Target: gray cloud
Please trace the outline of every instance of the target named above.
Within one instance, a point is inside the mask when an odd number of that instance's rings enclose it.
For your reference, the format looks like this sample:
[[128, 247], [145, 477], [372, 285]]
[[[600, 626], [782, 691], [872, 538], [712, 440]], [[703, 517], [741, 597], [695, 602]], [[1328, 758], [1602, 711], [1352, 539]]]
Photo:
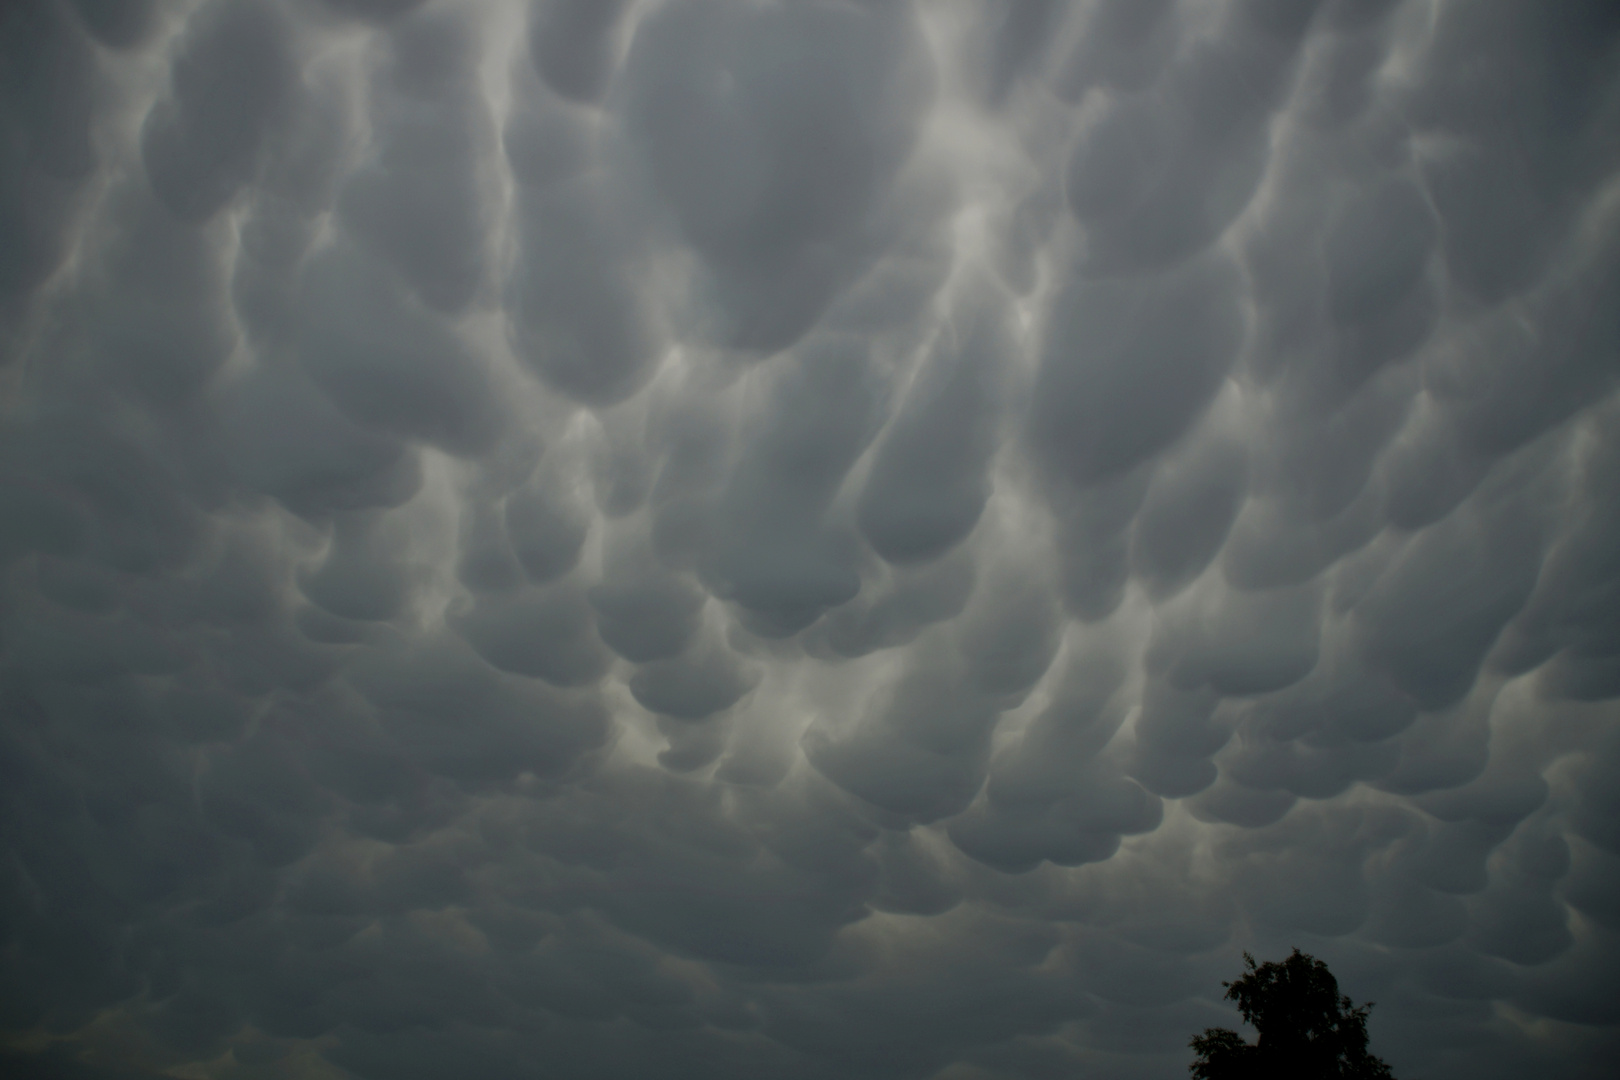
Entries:
[[0, 13], [0, 1045], [8, 1075], [95, 1078], [682, 1076], [961, 1080], [1178, 1074], [1195, 1030], [1232, 1023], [1220, 980], [1297, 945], [1328, 961], [1398, 1075], [1604, 1077], [1620, 1052], [1620, 620], [1618, 48], [1613, 4], [1471, 0], [885, 2], [668, 0], [25, 0]]

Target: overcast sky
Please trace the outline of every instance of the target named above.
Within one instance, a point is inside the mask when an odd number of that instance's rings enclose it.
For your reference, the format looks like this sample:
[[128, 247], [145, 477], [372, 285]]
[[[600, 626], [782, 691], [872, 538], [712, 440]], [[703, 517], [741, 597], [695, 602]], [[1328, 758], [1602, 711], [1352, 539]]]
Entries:
[[8, 0], [0, 32], [0, 1065], [31, 1080], [1048, 1080], [1185, 1077], [1191, 1034], [1237, 1022], [1220, 982], [1296, 946], [1325, 959], [1356, 1001], [1375, 1000], [1370, 1045], [1404, 1078], [1607, 1078], [1620, 1056], [1620, 4], [1594, 0]]

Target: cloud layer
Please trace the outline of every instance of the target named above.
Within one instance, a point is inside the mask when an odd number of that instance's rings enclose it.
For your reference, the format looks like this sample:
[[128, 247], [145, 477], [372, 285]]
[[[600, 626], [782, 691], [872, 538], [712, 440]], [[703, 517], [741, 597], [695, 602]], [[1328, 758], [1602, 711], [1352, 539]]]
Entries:
[[1315, 952], [1373, 1013], [1373, 1048], [1406, 1077], [1602, 1077], [1620, 1052], [1620, 16], [1601, 0], [950, 0], [25, 0], [0, 17], [0, 1046], [21, 1075], [116, 1078], [901, 1077], [971, 1080], [1181, 1075], [1191, 1033], [1234, 1018], [1219, 995], [1242, 953]]

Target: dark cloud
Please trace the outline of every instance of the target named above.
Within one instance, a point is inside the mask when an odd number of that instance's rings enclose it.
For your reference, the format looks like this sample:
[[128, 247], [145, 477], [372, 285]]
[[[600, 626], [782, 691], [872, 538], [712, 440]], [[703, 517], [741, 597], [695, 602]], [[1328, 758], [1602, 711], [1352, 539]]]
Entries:
[[697, 326], [712, 324], [708, 336], [727, 346], [770, 352], [789, 345], [807, 330], [850, 277], [869, 262], [882, 238], [891, 186], [913, 144], [933, 83], [916, 13], [907, 5], [774, 4], [741, 8], [707, 0], [662, 5], [639, 25], [625, 62], [625, 121], [652, 181], [704, 264]]
[[530, 48], [534, 63], [549, 87], [566, 98], [586, 102], [598, 100], [607, 87], [614, 62], [614, 33], [630, 6], [628, 0], [605, 0], [601, 3], [582, 0], [562, 0], [562, 2], [536, 4], [530, 31]]
[[334, 248], [311, 257], [299, 302], [302, 329], [299, 352], [304, 370], [346, 416], [362, 427], [435, 444], [453, 452], [476, 452], [490, 445], [502, 418], [494, 386], [478, 355], [432, 313], [413, 301], [386, 267], [352, 249]]
[[283, 109], [294, 70], [287, 29], [273, 5], [242, 0], [214, 0], [188, 19], [179, 53], [171, 68], [171, 93], [158, 101], [142, 126], [142, 159], [156, 196], [176, 216], [187, 221], [202, 221], [220, 210], [258, 171], [264, 137]]
[[1233, 361], [1242, 333], [1237, 276], [1224, 260], [1195, 261], [1150, 281], [1079, 279], [1054, 291], [1047, 339], [1035, 388], [1030, 433], [1038, 451], [1061, 479], [1083, 488], [1122, 476], [1178, 439], [1210, 403]]
[[[0, 185], [0, 236], [7, 254], [0, 261], [0, 318], [15, 319], [14, 300], [40, 284], [65, 257], [65, 233], [81, 190], [96, 162], [90, 131], [95, 89], [93, 53], [65, 12], [46, 4], [17, 5], [0, 23], [0, 53], [7, 69], [0, 112], [5, 180]], [[12, 359], [12, 347], [0, 353], [0, 363]]]
[[998, 386], [1014, 348], [1003, 296], [988, 282], [970, 281], [941, 335], [922, 364], [877, 449], [859, 504], [859, 520], [869, 544], [890, 562], [905, 563], [934, 559], [963, 540], [978, 522], [990, 493], [989, 463], [997, 442], [999, 415], [1006, 392]]
[[1309, 949], [1372, 1014], [1372, 1044], [1400, 1076], [1606, 1078], [1620, 1049], [1620, 720], [1617, 118], [1620, 26], [1609, 3], [1106, 0], [1089, 4], [671, 0], [25, 0], [0, 11], [0, 1068], [25, 1077], [897, 1077], [937, 1080], [1176, 1075], [1193, 1032], [1234, 1021], [1219, 993], [1242, 959]]

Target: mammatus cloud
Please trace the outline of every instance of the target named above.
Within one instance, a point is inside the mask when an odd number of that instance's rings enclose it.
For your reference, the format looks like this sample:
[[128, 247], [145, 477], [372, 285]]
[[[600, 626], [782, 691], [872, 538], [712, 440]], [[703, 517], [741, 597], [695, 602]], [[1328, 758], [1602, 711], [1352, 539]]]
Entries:
[[0, 13], [0, 1026], [8, 1072], [81, 1078], [854, 1077], [960, 1080], [1181, 1076], [1192, 1032], [1234, 1022], [1220, 991], [1242, 952], [1318, 954], [1372, 1013], [1372, 1048], [1405, 1077], [1606, 1077], [1620, 1042], [1620, 17], [1599, 0], [863, 0], [18, 0]]

